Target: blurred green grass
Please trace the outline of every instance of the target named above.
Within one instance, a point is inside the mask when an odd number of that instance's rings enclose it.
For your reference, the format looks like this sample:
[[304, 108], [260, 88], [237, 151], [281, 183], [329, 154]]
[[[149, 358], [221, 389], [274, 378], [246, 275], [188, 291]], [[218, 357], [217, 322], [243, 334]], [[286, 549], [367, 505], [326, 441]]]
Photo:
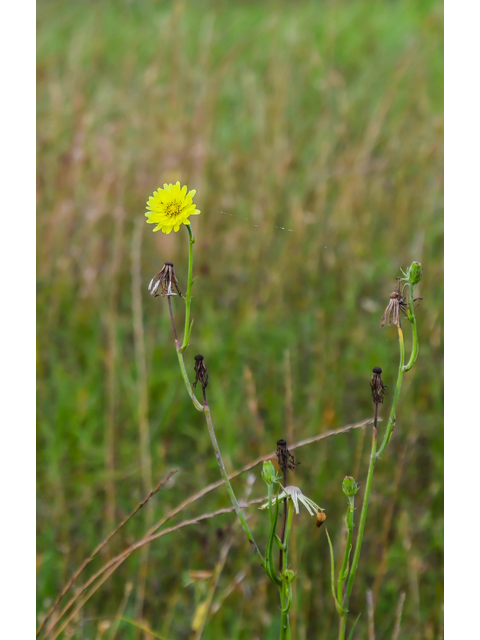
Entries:
[[[95, 566], [141, 536], [151, 522], [218, 475], [204, 423], [187, 399], [177, 366], [165, 303], [146, 294], [148, 281], [167, 259], [174, 261], [181, 284], [186, 280], [186, 234], [151, 234], [144, 222], [144, 202], [156, 187], [177, 179], [195, 189], [202, 215], [195, 219], [194, 330], [186, 361], [193, 371], [193, 355], [204, 353], [210, 373], [209, 398], [227, 466], [232, 470], [275, 448], [277, 438], [302, 439], [370, 416], [369, 382], [372, 366], [382, 365], [386, 385], [395, 386], [398, 347], [394, 331], [378, 326], [396, 275], [414, 259], [424, 264], [419, 313], [420, 356], [404, 383], [394, 438], [377, 469], [365, 542], [351, 605], [352, 616], [363, 610], [357, 637], [366, 637], [366, 588], [376, 592], [376, 638], [391, 638], [399, 592], [407, 591], [401, 638], [439, 638], [443, 597], [443, 399], [442, 394], [443, 296], [442, 137], [443, 131], [442, 4], [438, 2], [355, 0], [331, 2], [73, 2], [41, 1], [38, 6], [38, 606], [40, 618], [77, 566], [168, 470], [178, 466], [182, 472], [119, 535]], [[125, 612], [168, 638], [188, 638], [195, 605], [195, 590], [184, 583], [185, 571], [213, 568], [218, 558], [217, 527], [228, 533], [232, 517], [224, 516], [151, 544], [148, 561], [135, 553], [100, 589], [71, 624], [69, 637], [110, 638], [98, 619], [117, 616], [127, 582], [134, 584]], [[217, 589], [220, 594], [245, 565], [248, 575], [208, 621], [202, 638], [276, 638], [277, 601], [257, 570], [242, 536], [237, 532]], [[339, 550], [345, 507], [340, 485], [345, 474], [354, 474], [364, 483], [369, 447], [358, 430], [299, 450], [295, 482], [327, 511], [329, 530]], [[298, 603], [293, 638], [336, 638], [336, 617], [329, 592], [329, 562], [326, 539], [306, 516], [299, 518], [297, 532]], [[218, 489], [183, 514], [187, 517], [228, 505], [227, 497]], [[116, 638], [150, 637], [121, 622]], [[289, 421], [286, 364], [290, 360], [293, 416]], [[265, 523], [252, 512], [253, 528], [262, 539]], [[142, 565], [146, 567], [145, 600], [142, 608]], [[255, 497], [265, 493], [258, 478], [252, 491]], [[184, 303], [174, 300], [179, 320]]]

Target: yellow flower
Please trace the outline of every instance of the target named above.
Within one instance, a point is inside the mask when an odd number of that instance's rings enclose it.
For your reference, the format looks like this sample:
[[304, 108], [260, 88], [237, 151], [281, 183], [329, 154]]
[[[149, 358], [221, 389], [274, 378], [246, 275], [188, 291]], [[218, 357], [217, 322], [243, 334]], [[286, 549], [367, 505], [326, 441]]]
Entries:
[[175, 185], [171, 184], [164, 184], [164, 188], [156, 191], [150, 196], [146, 206], [148, 211], [145, 214], [148, 218], [147, 222], [158, 225], [152, 231], [157, 231], [161, 229], [164, 233], [168, 234], [173, 230], [177, 233], [181, 224], [190, 225], [189, 216], [201, 214], [192, 201], [197, 190], [192, 190], [187, 193], [187, 186], [180, 187], [180, 183], [178, 181]]

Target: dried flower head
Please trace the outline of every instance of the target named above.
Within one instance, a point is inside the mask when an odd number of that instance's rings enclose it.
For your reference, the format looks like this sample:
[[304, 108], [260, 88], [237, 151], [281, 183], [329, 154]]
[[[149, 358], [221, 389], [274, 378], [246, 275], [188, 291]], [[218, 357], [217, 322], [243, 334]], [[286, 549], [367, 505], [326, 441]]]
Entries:
[[277, 449], [276, 454], [278, 459], [278, 463], [283, 472], [285, 473], [287, 469], [292, 470], [301, 463], [295, 460], [294, 456], [290, 452], [287, 447], [287, 442], [283, 439], [277, 440]]
[[375, 367], [373, 370], [373, 374], [370, 385], [371, 386], [373, 403], [377, 404], [382, 403], [384, 398], [387, 393], [386, 388], [381, 378], [382, 369], [379, 367]]
[[205, 390], [208, 384], [208, 376], [207, 369], [205, 364], [203, 355], [195, 355], [195, 363], [194, 368], [196, 376], [195, 380], [192, 387], [196, 387], [198, 381], [200, 382], [203, 390]]
[[[317, 512], [321, 512], [325, 511], [309, 498], [305, 496], [299, 488], [295, 486], [287, 486], [278, 497], [278, 501], [286, 499], [292, 500], [296, 513], [299, 514], [299, 503], [302, 503], [311, 516], [317, 516]], [[268, 508], [269, 504], [268, 502], [260, 507], [261, 510]]]
[[[151, 295], [155, 297], [159, 295], [166, 296], [182, 295], [175, 273], [174, 266], [172, 262], [167, 261], [162, 268], [152, 279], [149, 284], [148, 289]], [[174, 287], [177, 293], [173, 292]], [[158, 292], [160, 287], [160, 295]]]
[[403, 297], [403, 291], [401, 291], [397, 282], [397, 287], [395, 291], [390, 294], [390, 301], [381, 320], [381, 324], [382, 328], [387, 322], [388, 325], [393, 324], [399, 327], [401, 326], [400, 319], [400, 310], [405, 314], [407, 305], [405, 300]]
[[192, 201], [197, 191], [192, 190], [187, 193], [187, 186], [180, 187], [180, 183], [178, 181], [175, 185], [171, 184], [164, 184], [164, 188], [156, 191], [150, 196], [146, 206], [148, 211], [144, 214], [148, 217], [147, 223], [158, 225], [152, 231], [162, 230], [162, 232], [168, 234], [173, 230], [177, 232], [182, 224], [186, 225], [190, 225], [189, 216], [201, 214]]

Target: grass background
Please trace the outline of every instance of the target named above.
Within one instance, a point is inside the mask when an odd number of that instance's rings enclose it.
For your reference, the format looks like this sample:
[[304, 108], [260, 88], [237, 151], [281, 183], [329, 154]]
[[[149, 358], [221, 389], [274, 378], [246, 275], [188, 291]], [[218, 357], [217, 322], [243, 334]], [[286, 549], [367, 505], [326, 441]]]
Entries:
[[[38, 613], [39, 621], [80, 562], [170, 469], [181, 468], [172, 481], [126, 526], [86, 571], [87, 577], [188, 496], [219, 477], [203, 418], [188, 401], [177, 365], [165, 301], [148, 296], [147, 283], [167, 259], [172, 261], [185, 288], [187, 234], [152, 234], [144, 221], [144, 203], [157, 186], [178, 180], [197, 190], [196, 202], [203, 215], [194, 219], [195, 244], [194, 329], [186, 360], [191, 373], [195, 353], [204, 353], [210, 374], [209, 402], [229, 471], [275, 449], [277, 439], [299, 440], [371, 416], [369, 384], [372, 366], [381, 365], [385, 383], [394, 387], [398, 360], [396, 331], [378, 326], [400, 268], [417, 259], [424, 265], [419, 316], [420, 355], [416, 366], [405, 378], [393, 440], [376, 470], [362, 557], [351, 603], [351, 621], [362, 610], [355, 638], [367, 638], [366, 590], [374, 591], [376, 639], [392, 638], [399, 593], [406, 592], [400, 639], [442, 638], [443, 515], [442, 350], [443, 295], [442, 140], [443, 129], [442, 2], [343, 0], [319, 2], [108, 1], [39, 1], [38, 6]], [[277, 595], [258, 568], [230, 514], [170, 534], [129, 558], [78, 612], [60, 638], [155, 638], [119, 617], [127, 617], [169, 639], [193, 638], [192, 625], [208, 595], [213, 580], [192, 581], [190, 571], [211, 571], [224, 560], [202, 638], [278, 638]], [[292, 480], [325, 509], [338, 556], [342, 549], [345, 502], [340, 483], [349, 474], [364, 485], [371, 439], [361, 429], [299, 449], [301, 463]], [[294, 640], [336, 638], [337, 622], [329, 587], [330, 565], [325, 533], [303, 512], [295, 524], [296, 612], [293, 619]], [[174, 522], [229, 505], [227, 493], [218, 488], [177, 516]], [[251, 508], [251, 527], [263, 546], [266, 533], [264, 518]], [[257, 467], [252, 498], [265, 494]], [[183, 302], [175, 299], [177, 322], [181, 327]], [[245, 491], [245, 475], [233, 484], [241, 496]]]

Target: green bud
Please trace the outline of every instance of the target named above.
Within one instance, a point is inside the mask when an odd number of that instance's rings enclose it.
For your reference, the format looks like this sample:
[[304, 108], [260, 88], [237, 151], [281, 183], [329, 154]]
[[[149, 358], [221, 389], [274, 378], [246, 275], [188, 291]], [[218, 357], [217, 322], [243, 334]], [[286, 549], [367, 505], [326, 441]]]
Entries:
[[413, 262], [406, 273], [404, 273], [404, 278], [401, 279], [406, 282], [412, 285], [417, 285], [420, 281], [422, 276], [423, 270], [421, 263], [417, 262]]
[[348, 497], [351, 497], [356, 495], [358, 491], [358, 485], [355, 481], [353, 477], [348, 476], [344, 478], [342, 489], [343, 493]]
[[284, 579], [287, 584], [291, 584], [296, 578], [297, 577], [295, 573], [292, 570], [286, 569], [283, 574]]
[[261, 473], [263, 481], [268, 485], [273, 485], [277, 480], [277, 475], [274, 467], [271, 461], [265, 461], [263, 464], [263, 468]]

